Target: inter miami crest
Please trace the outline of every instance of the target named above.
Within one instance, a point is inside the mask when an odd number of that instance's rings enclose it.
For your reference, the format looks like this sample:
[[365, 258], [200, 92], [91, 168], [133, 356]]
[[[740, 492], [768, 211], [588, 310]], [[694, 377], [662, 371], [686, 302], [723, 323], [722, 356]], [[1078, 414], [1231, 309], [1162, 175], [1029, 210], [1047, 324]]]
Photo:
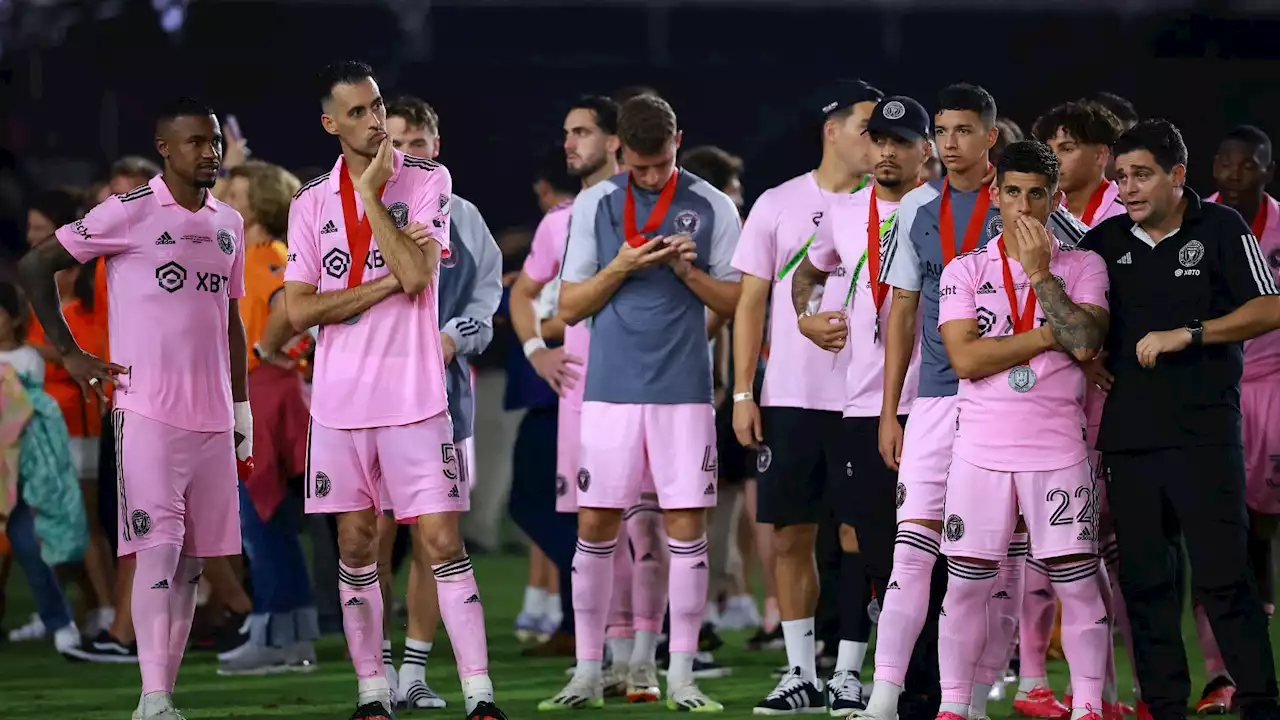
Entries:
[[946, 540], [950, 542], [954, 542], [958, 541], [964, 536], [965, 528], [963, 519], [959, 515], [952, 514], [946, 518], [944, 529]]
[[586, 492], [590, 486], [591, 480], [591, 476], [589, 472], [586, 468], [580, 468], [577, 477], [577, 483], [578, 487], [581, 492]]
[[771, 464], [772, 456], [772, 450], [766, 445], [762, 445], [757, 452], [756, 461], [757, 472], [762, 474], [767, 471]]
[[331, 490], [331, 481], [325, 472], [316, 472], [314, 487], [316, 496], [322, 498], [327, 496]]
[[234, 234], [229, 230], [224, 228], [217, 230], [216, 236], [219, 248], [225, 254], [230, 255], [234, 253]]
[[153, 527], [148, 513], [142, 510], [136, 510], [132, 512], [130, 520], [132, 529], [135, 536], [139, 538], [145, 537]]
[[906, 487], [902, 482], [898, 482], [896, 488], [896, 509], [900, 509], [904, 504], [906, 496]]
[[685, 210], [674, 217], [673, 225], [677, 233], [693, 236], [697, 232], [700, 227], [700, 216], [694, 210]]
[[409, 209], [406, 203], [400, 202], [395, 202], [387, 208], [389, 214], [398, 229], [404, 229], [407, 225], [409, 221]]

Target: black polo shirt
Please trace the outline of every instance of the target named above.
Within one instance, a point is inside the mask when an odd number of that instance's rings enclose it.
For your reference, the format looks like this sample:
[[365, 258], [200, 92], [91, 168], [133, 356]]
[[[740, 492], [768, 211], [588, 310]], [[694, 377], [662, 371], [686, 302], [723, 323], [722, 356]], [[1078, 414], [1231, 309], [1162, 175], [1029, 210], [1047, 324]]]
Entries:
[[1255, 297], [1280, 294], [1249, 225], [1234, 209], [1216, 203], [1205, 203], [1189, 188], [1183, 190], [1186, 204], [1181, 227], [1155, 244], [1125, 215], [1110, 218], [1089, 231], [1079, 245], [1103, 256], [1109, 271], [1110, 332], [1106, 342], [1108, 370], [1116, 377], [1105, 404], [1097, 447], [1103, 452], [1136, 451], [1185, 446], [1241, 443], [1240, 386], [1243, 364], [1243, 343], [1207, 345], [1159, 356], [1155, 369], [1144, 369], [1138, 362], [1135, 345], [1150, 332], [1183, 328], [1193, 320], [1205, 321], [1225, 316]]

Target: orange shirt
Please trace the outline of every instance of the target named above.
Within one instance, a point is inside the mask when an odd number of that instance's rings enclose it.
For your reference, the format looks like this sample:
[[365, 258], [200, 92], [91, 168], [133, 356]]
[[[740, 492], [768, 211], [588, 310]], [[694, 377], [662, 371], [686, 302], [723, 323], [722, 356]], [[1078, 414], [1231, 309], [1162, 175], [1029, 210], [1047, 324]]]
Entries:
[[[98, 437], [101, 433], [102, 410], [96, 397], [86, 401], [79, 387], [63, 367], [51, 362], [46, 362], [45, 389], [57, 402], [64, 416], [71, 437]], [[72, 300], [63, 304], [63, 314], [77, 343], [84, 351], [99, 357], [106, 357], [108, 336], [104, 313], [99, 315], [96, 299], [94, 311], [86, 311], [79, 300]], [[30, 344], [48, 345], [45, 332], [33, 313], [26, 341]]]
[[249, 349], [248, 369], [251, 373], [260, 363], [252, 351], [255, 344], [259, 343], [266, 328], [272, 298], [283, 286], [283, 276], [287, 258], [287, 247], [284, 243], [274, 242], [269, 244], [245, 246], [244, 271], [245, 296], [239, 299], [239, 310], [245, 328], [247, 344]]

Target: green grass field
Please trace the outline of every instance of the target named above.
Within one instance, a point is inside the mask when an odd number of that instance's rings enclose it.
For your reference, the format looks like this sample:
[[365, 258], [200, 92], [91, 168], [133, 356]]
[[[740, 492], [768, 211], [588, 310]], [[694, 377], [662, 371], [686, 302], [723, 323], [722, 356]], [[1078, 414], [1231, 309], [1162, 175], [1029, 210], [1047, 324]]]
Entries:
[[[353, 673], [341, 637], [327, 637], [319, 644], [320, 668], [312, 674], [252, 678], [224, 678], [216, 675], [216, 659], [211, 653], [189, 653], [178, 682], [175, 699], [188, 718], [296, 718], [345, 720], [352, 711], [355, 693]], [[0, 645], [0, 718], [54, 718], [74, 720], [126, 720], [137, 703], [139, 682], [137, 665], [104, 665], [70, 664], [55, 653], [50, 642]], [[474, 558], [488, 620], [492, 674], [500, 705], [512, 719], [535, 715], [537, 702], [553, 694], [564, 684], [567, 661], [524, 659], [512, 633], [512, 622], [519, 609], [526, 570], [522, 557], [493, 555]], [[725, 704], [727, 715], [743, 718], [775, 683], [770, 672], [785, 660], [781, 653], [749, 653], [742, 649], [746, 634], [730, 632], [715, 659], [733, 667], [732, 677], [704, 682], [702, 688]], [[459, 715], [463, 712], [456, 676], [446, 637], [441, 631], [428, 668], [428, 681], [451, 705], [443, 711], [403, 712], [400, 717]], [[33, 608], [19, 572], [9, 582], [10, 603], [5, 627], [24, 622]], [[664, 707], [613, 702], [603, 712], [631, 718], [656, 717], [670, 713]], [[1202, 684], [1201, 662], [1190, 623], [1184, 624], [1196, 693]], [[1066, 681], [1064, 663], [1056, 662], [1049, 665], [1053, 686], [1060, 692]], [[989, 707], [992, 718], [1010, 716], [1009, 700]], [[1130, 674], [1122, 652], [1118, 653], [1123, 688]], [[396, 638], [397, 659], [402, 651], [402, 634]], [[870, 677], [871, 653], [863, 677]], [[1130, 702], [1131, 694], [1122, 688], [1122, 697]]]

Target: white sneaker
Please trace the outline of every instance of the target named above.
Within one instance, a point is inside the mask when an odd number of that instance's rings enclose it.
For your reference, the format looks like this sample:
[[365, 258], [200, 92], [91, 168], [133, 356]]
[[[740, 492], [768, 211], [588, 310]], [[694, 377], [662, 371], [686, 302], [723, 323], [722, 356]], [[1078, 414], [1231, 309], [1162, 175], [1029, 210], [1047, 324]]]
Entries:
[[739, 630], [752, 629], [760, 625], [761, 618], [753, 597], [746, 595], [730, 597], [726, 602], [725, 610], [721, 613], [720, 618], [719, 628], [729, 630]]
[[704, 713], [723, 712], [724, 706], [708, 696], [699, 689], [695, 682], [691, 681], [685, 684], [677, 686], [668, 686], [667, 691], [668, 697], [666, 702], [668, 709], [673, 710]]
[[389, 687], [390, 698], [393, 708], [397, 706], [403, 701], [403, 697], [400, 692], [399, 672], [394, 664], [384, 664], [384, 669]]
[[55, 649], [61, 654], [65, 654], [71, 650], [79, 647], [81, 643], [81, 634], [74, 622], [72, 622], [54, 632], [54, 641]]
[[428, 684], [422, 681], [411, 682], [407, 687], [401, 687], [399, 695], [403, 698], [402, 703], [407, 707], [413, 709], [441, 709], [447, 706], [446, 701], [435, 693]]
[[656, 665], [652, 663], [642, 663], [631, 666], [627, 684], [627, 698], [630, 703], [643, 703], [658, 702], [661, 698], [661, 692], [658, 681]]
[[538, 711], [558, 711], [569, 710], [598, 709], [604, 707], [603, 690], [603, 684], [600, 678], [584, 679], [575, 676], [560, 692], [550, 699], [541, 701], [538, 705]]
[[629, 664], [615, 661], [602, 671], [602, 688], [604, 697], [621, 697], [627, 694], [629, 671]]
[[9, 632], [8, 636], [9, 642], [22, 642], [38, 640], [45, 638], [48, 633], [47, 629], [38, 614], [32, 614], [31, 619], [27, 624], [14, 629]]

